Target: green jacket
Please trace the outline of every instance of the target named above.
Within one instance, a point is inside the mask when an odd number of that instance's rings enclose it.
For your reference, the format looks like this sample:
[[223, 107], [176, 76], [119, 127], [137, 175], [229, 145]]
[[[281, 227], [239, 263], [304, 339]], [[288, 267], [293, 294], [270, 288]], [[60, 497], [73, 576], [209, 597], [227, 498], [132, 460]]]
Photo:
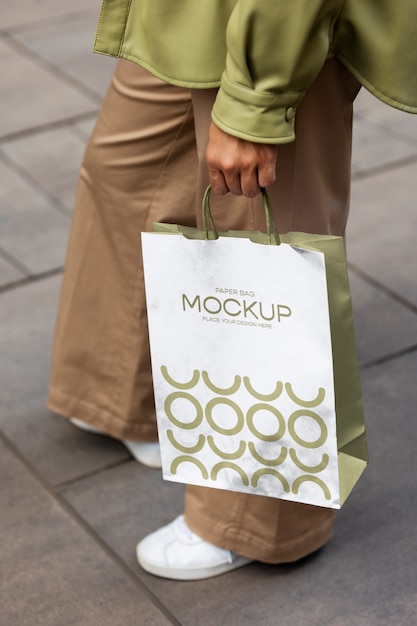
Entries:
[[328, 57], [336, 56], [369, 91], [389, 105], [417, 114], [417, 0], [104, 0], [94, 46], [95, 51], [125, 58], [136, 62], [167, 82], [186, 87], [199, 88], [220, 87], [212, 114], [214, 122], [227, 133], [249, 140], [267, 143], [284, 143], [294, 140], [294, 120], [296, 108], [306, 90]]

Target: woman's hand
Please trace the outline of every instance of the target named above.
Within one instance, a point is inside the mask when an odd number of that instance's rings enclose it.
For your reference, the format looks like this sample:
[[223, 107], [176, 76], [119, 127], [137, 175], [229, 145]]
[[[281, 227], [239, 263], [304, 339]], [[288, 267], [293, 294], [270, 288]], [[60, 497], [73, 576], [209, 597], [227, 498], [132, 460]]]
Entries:
[[221, 130], [212, 121], [209, 133], [209, 141], [206, 153], [206, 159], [208, 166], [210, 181], [214, 194], [223, 195], [229, 192], [236, 195], [243, 195], [249, 197], [253, 197], [260, 193], [260, 188], [269, 186], [275, 181], [276, 173], [276, 165], [278, 146], [273, 144], [264, 144], [247, 141], [228, 134]]

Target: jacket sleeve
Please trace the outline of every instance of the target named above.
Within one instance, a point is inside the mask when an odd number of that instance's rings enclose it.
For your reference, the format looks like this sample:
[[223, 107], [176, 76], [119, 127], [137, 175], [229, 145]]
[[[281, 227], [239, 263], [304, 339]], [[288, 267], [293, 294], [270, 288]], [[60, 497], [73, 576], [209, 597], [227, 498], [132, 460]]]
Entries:
[[227, 31], [227, 53], [226, 64], [220, 87], [212, 113], [212, 118], [216, 125], [229, 134], [251, 141], [263, 143], [286, 143], [295, 139], [294, 124], [296, 108], [306, 90], [319, 72], [329, 53], [334, 24], [344, 0], [238, 0], [229, 20]]

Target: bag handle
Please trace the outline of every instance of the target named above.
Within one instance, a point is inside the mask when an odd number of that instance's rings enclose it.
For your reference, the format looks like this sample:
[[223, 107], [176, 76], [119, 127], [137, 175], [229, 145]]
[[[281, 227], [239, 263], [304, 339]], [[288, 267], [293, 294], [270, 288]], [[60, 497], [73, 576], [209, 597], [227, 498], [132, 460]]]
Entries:
[[[280, 245], [281, 241], [275, 225], [275, 221], [269, 198], [265, 188], [261, 188], [265, 215], [267, 239], [268, 245]], [[202, 220], [203, 228], [206, 234], [206, 239], [217, 239], [219, 236], [218, 232], [215, 226], [210, 206], [210, 199], [211, 185], [209, 185], [204, 194], [202, 204]]]

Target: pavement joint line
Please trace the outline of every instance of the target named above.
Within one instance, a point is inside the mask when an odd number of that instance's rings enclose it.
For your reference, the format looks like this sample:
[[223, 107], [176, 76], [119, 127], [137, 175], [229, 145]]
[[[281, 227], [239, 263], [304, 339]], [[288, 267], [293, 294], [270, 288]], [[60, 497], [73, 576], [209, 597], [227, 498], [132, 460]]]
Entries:
[[[55, 268], [41, 272], [37, 274], [32, 274], [22, 279], [8, 283], [4, 285], [0, 285], [0, 294], [15, 290], [15, 289], [31, 285], [36, 282], [39, 282], [61, 274], [63, 273], [65, 267], [61, 267]], [[1, 253], [3, 256], [3, 251]]]
[[134, 460], [130, 455], [125, 458], [113, 462], [91, 471], [85, 473], [77, 477], [60, 482], [53, 486], [55, 492], [59, 493], [67, 488], [81, 483], [84, 481], [102, 473], [130, 463], [134, 463]]
[[62, 120], [58, 120], [53, 122], [49, 122], [44, 124], [17, 131], [4, 135], [0, 136], [0, 145], [24, 138], [67, 127], [70, 129], [78, 123], [91, 120], [92, 119], [96, 119], [98, 112], [98, 107], [96, 110], [89, 112], [78, 114], [72, 117], [66, 118]]
[[90, 88], [80, 81], [67, 73], [58, 66], [44, 58], [35, 51], [16, 39], [11, 33], [4, 33], [4, 41], [9, 44], [15, 51], [46, 70], [52, 75], [70, 86], [74, 88], [97, 104], [101, 104], [103, 97], [102, 95]]
[[383, 174], [406, 167], [415, 163], [417, 163], [417, 153], [416, 155], [412, 155], [384, 164], [375, 166], [368, 169], [363, 170], [357, 169], [352, 175], [352, 181], [364, 180], [369, 178]]
[[[90, 131], [87, 132], [85, 131], [75, 124], [72, 124], [68, 126], [68, 130], [79, 139], [86, 143], [90, 137], [91, 133]], [[97, 115], [93, 117], [96, 119]]]
[[[354, 116], [361, 122], [365, 122], [371, 126], [374, 126], [376, 130], [380, 132], [384, 131], [385, 134], [388, 134], [397, 139], [402, 140], [406, 143], [416, 147], [417, 149], [417, 137], [413, 137], [384, 123], [373, 119], [362, 113], [363, 114], [359, 113]], [[402, 111], [397, 110], [400, 114], [411, 115]]]
[[352, 272], [377, 289], [412, 312], [417, 314], [417, 305], [415, 305], [411, 302], [370, 275], [355, 264], [351, 262], [348, 262], [348, 267]]
[[22, 33], [51, 25], [55, 25], [58, 23], [64, 23], [74, 21], [76, 21], [84, 16], [97, 15], [97, 22], [98, 20], [98, 9], [93, 7], [88, 9], [83, 9], [76, 11], [48, 17], [8, 26], [2, 29], [1, 33]]
[[[22, 263], [11, 254], [4, 249], [5, 248], [0, 248], [0, 257], [2, 258], [21, 273], [24, 275], [24, 278], [19, 280], [25, 280], [30, 274], [30, 270]], [[13, 281], [18, 282], [20, 281]]]
[[405, 348], [377, 358], [371, 360], [367, 362], [362, 363], [359, 369], [362, 371], [365, 371], [370, 369], [390, 362], [408, 355], [412, 354], [417, 351], [417, 343], [406, 348]]
[[69, 218], [71, 217], [71, 210], [64, 205], [61, 200], [48, 191], [45, 187], [34, 178], [31, 175], [27, 170], [7, 154], [4, 151], [4, 147], [0, 151], [0, 159], [4, 162], [15, 172], [22, 178], [35, 190], [43, 196], [46, 200], [52, 204], [52, 208]]
[[63, 495], [55, 491], [50, 484], [39, 471], [25, 456], [13, 442], [0, 429], [0, 439], [4, 446], [8, 449], [27, 471], [54, 500], [57, 504], [97, 545], [111, 560], [123, 574], [127, 576], [144, 594], [163, 615], [170, 621], [173, 626], [184, 626], [170, 612], [148, 586], [148, 585], [139, 578], [135, 572], [102, 538], [90, 525], [87, 521], [70, 503]]

